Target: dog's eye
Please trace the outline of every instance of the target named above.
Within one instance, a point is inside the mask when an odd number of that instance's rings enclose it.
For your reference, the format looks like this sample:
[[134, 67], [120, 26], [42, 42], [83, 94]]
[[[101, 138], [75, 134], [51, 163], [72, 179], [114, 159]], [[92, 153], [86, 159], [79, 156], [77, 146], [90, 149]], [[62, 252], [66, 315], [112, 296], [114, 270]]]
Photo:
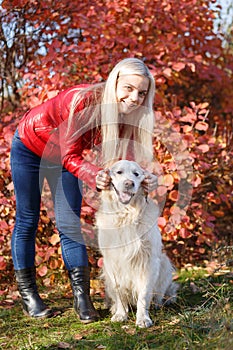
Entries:
[[116, 172], [118, 173], [116, 174], [122, 174], [122, 171], [120, 170]]
[[135, 172], [134, 173], [134, 174], [137, 178], [139, 175], [139, 173]]

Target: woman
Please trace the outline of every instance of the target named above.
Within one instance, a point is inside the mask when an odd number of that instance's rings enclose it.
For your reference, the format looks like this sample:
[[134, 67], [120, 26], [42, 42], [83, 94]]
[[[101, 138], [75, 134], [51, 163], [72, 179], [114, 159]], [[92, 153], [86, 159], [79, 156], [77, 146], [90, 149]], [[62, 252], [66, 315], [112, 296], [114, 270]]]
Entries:
[[[50, 187], [54, 203], [56, 223], [59, 233], [63, 259], [69, 274], [74, 298], [74, 307], [82, 322], [88, 323], [98, 320], [99, 316], [92, 303], [89, 292], [90, 280], [86, 247], [81, 234], [80, 225], [80, 214], [82, 198], [82, 182], [100, 191], [109, 188], [110, 178], [106, 169], [111, 162], [121, 158], [131, 158], [139, 162], [152, 161], [152, 137], [154, 121], [153, 108], [152, 109], [155, 89], [154, 79], [149, 70], [141, 60], [134, 58], [129, 58], [121, 61], [114, 67], [105, 83], [93, 85], [81, 85], [73, 87], [60, 93], [55, 97], [28, 111], [21, 120], [13, 140], [11, 152], [11, 166], [16, 198], [16, 221], [12, 237], [12, 254], [16, 278], [22, 299], [24, 312], [28, 315], [34, 317], [50, 317], [54, 314], [43, 302], [37, 291], [34, 262], [35, 258], [35, 238], [40, 212], [41, 190], [45, 177]], [[101, 145], [101, 156], [98, 164], [93, 164], [87, 161], [83, 155], [85, 149], [92, 149]], [[143, 184], [149, 193], [156, 188], [156, 177], [148, 172]]]

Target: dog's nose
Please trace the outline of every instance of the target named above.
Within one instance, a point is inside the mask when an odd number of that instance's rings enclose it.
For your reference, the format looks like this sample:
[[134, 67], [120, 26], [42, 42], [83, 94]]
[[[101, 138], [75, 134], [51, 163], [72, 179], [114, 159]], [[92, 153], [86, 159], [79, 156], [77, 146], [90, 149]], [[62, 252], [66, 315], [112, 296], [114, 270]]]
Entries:
[[126, 190], [131, 189], [134, 187], [134, 182], [130, 180], [125, 180], [124, 183], [125, 189], [128, 189]]

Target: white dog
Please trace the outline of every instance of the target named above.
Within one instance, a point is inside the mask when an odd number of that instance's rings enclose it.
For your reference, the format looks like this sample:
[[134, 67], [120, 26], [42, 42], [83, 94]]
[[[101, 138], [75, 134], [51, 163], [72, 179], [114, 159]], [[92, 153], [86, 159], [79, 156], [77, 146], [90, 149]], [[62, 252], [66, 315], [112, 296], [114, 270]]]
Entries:
[[144, 178], [144, 172], [140, 166], [136, 163], [130, 161], [122, 160], [115, 163], [110, 169], [111, 182], [110, 190], [102, 191], [100, 207], [96, 215], [96, 223], [98, 230], [98, 237], [99, 247], [103, 257], [103, 275], [105, 280], [106, 294], [111, 302], [112, 321], [123, 321], [127, 319], [128, 309], [129, 305], [133, 304], [137, 306], [136, 319], [136, 325], [140, 327], [150, 327], [153, 323], [149, 315], [149, 311], [150, 305], [153, 299], [157, 305], [161, 305], [165, 297], [169, 302], [174, 302], [176, 298], [177, 285], [172, 282], [172, 273], [174, 270], [170, 261], [163, 251], [161, 236], [157, 223], [158, 214], [159, 214], [158, 208], [152, 200], [147, 197], [144, 190], [140, 185]]

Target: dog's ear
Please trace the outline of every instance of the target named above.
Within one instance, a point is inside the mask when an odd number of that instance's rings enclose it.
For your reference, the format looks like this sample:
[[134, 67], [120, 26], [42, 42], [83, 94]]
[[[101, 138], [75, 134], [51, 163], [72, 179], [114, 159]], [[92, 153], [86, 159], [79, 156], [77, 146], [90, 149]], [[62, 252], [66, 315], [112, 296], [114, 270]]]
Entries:
[[111, 170], [109, 170], [109, 173], [108, 173], [111, 179], [112, 179], [114, 172]]
[[[148, 201], [148, 191], [144, 188], [141, 186], [142, 193], [144, 194], [146, 201], [147, 203]], [[146, 171], [143, 171], [142, 177], [143, 175], [142, 182], [143, 180], [144, 179], [146, 175]]]
[[145, 178], [146, 174], [145, 170], [144, 172], [143, 170], [142, 176], [142, 180]]

